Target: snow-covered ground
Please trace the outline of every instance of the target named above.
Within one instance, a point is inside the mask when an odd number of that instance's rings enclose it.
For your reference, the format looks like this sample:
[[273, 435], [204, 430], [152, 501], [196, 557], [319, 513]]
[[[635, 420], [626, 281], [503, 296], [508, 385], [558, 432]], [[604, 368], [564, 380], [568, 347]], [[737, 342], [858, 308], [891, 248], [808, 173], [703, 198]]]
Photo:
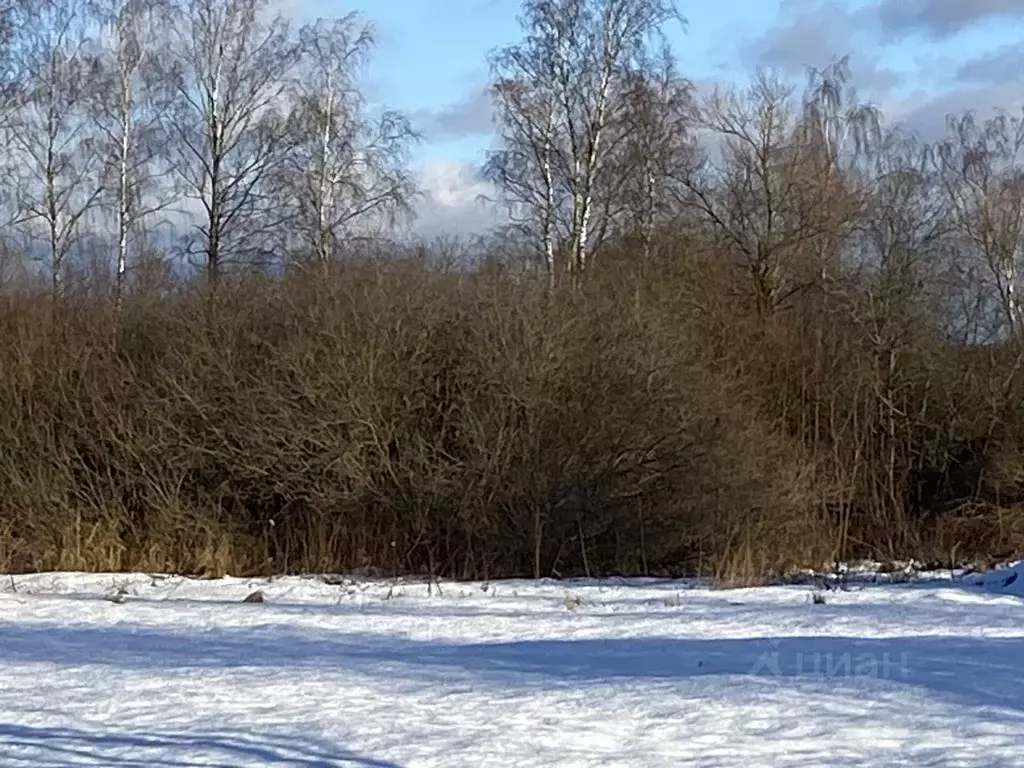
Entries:
[[[865, 583], [825, 591], [825, 603], [814, 603], [808, 585], [715, 591], [692, 583], [651, 580], [442, 584], [440, 594], [421, 583], [391, 587], [386, 581], [301, 579], [200, 581], [171, 577], [52, 574], [0, 578], [0, 767], [80, 766], [182, 768], [187, 766], [364, 767], [639, 766], [1022, 766], [1024, 761], [1024, 583], [1006, 572], [954, 581], [949, 577], [890, 584]], [[262, 605], [240, 602], [256, 588], [266, 593]]]

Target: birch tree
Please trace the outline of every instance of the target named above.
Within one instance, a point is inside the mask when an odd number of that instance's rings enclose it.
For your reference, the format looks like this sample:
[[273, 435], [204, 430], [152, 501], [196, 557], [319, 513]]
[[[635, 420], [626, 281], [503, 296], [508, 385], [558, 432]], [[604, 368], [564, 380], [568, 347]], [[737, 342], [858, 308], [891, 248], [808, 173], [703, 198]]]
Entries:
[[1002, 327], [1024, 345], [1024, 309], [1021, 304], [1022, 262], [1024, 258], [1024, 171], [1020, 165], [1024, 155], [1024, 116], [1004, 112], [979, 123], [971, 113], [950, 119], [947, 138], [939, 143], [936, 157], [944, 190], [948, 198], [961, 243], [983, 266], [1003, 319]]
[[[623, 73], [643, 58], [667, 21], [678, 15], [671, 0], [526, 0], [521, 22], [527, 34], [521, 42], [494, 56], [493, 65], [499, 129], [505, 147], [491, 158], [490, 173], [508, 200], [538, 215], [543, 250], [550, 269], [552, 233], [560, 228], [564, 233], [564, 267], [576, 280], [585, 272], [609, 227], [594, 222], [603, 210], [609, 210], [607, 181], [615, 176], [607, 172], [624, 134], [616, 125]], [[551, 219], [560, 220], [559, 227], [552, 226]]]
[[20, 97], [24, 95], [23, 84], [19, 78], [18, 59], [16, 52], [19, 34], [19, 25], [24, 14], [22, 5], [24, 0], [0, 0], [0, 133], [6, 141], [8, 137], [6, 133], [11, 126], [11, 122]]
[[568, 186], [572, 201], [569, 267], [571, 272], [583, 274], [592, 254], [601, 243], [592, 241], [593, 221], [598, 198], [601, 194], [599, 179], [615, 149], [612, 143], [612, 122], [617, 75], [645, 51], [650, 41], [675, 12], [673, 5], [662, 0], [569, 0], [561, 4], [562, 12], [555, 22], [560, 31], [560, 54], [556, 60], [556, 70], [563, 102], [564, 124], [569, 151]]
[[699, 157], [693, 131], [695, 108], [691, 85], [678, 75], [673, 57], [666, 48], [657, 59], [631, 73], [626, 84], [622, 121], [625, 133], [624, 145], [618, 172], [625, 181], [627, 228], [638, 236], [641, 249], [641, 269], [645, 268], [650, 260], [657, 227], [666, 223], [678, 213], [680, 199], [685, 195], [679, 180], [690, 177]]
[[852, 83], [849, 57], [842, 57], [823, 69], [812, 68], [808, 70], [808, 82], [804, 92], [802, 123], [805, 140], [814, 145], [820, 154], [821, 170], [829, 180], [854, 170], [858, 161], [869, 158], [882, 141], [881, 114], [877, 107], [869, 103], [860, 101]]
[[96, 204], [102, 190], [102, 176], [92, 134], [90, 86], [95, 70], [95, 59], [88, 54], [88, 18], [84, 4], [76, 0], [22, 0], [16, 18], [19, 38], [14, 46], [15, 64], [22, 90], [21, 105], [15, 117], [9, 147], [17, 188], [17, 222], [32, 237], [42, 234], [48, 261], [53, 296], [58, 299], [64, 292], [63, 278], [67, 258], [78, 239], [80, 222]]
[[199, 237], [188, 250], [202, 255], [210, 288], [216, 290], [226, 264], [270, 259], [285, 214], [266, 184], [284, 161], [287, 135], [283, 111], [287, 82], [297, 56], [285, 17], [272, 13], [270, 0], [184, 0], [174, 25], [173, 66], [170, 73], [175, 99], [166, 121], [174, 146], [174, 169], [184, 196], [199, 206], [196, 227]]
[[556, 38], [551, 29], [543, 27], [536, 19], [525, 43], [505, 49], [492, 58], [492, 67], [496, 75], [491, 91], [500, 133], [501, 149], [492, 153], [485, 168], [485, 176], [501, 190], [513, 226], [524, 239], [534, 244], [552, 286], [556, 279], [556, 253], [565, 234], [559, 231], [559, 213], [565, 205], [564, 188], [557, 177], [562, 166], [563, 146], [558, 114], [560, 100], [555, 75]]
[[[23, 84], [17, 70], [18, 58], [14, 55], [20, 0], [0, 0], [0, 138], [6, 151], [0, 158], [0, 215], [5, 225], [4, 230], [9, 229], [11, 218], [15, 213], [12, 205], [16, 203], [15, 187], [17, 180], [12, 174], [15, 169], [10, 153], [13, 131], [20, 104], [25, 96]], [[6, 274], [12, 263], [10, 246], [6, 231], [0, 238], [0, 252], [3, 256], [0, 271]]]
[[159, 88], [157, 58], [160, 40], [154, 28], [166, 15], [168, 8], [159, 0], [101, 0], [93, 6], [93, 13], [103, 33], [101, 88], [97, 91], [96, 122], [100, 133], [98, 150], [102, 156], [107, 179], [106, 204], [113, 213], [116, 237], [115, 254], [115, 317], [120, 315], [126, 283], [131, 238], [142, 223], [168, 203], [166, 192], [159, 185], [160, 168], [157, 161], [166, 154], [161, 121], [164, 105]]
[[358, 79], [374, 48], [373, 28], [354, 14], [335, 20], [320, 20], [300, 30], [300, 66], [296, 79], [297, 98], [288, 123], [290, 148], [282, 176], [281, 190], [289, 197], [292, 227], [323, 269], [333, 260], [339, 242], [393, 224], [400, 215], [412, 215], [411, 201], [416, 192], [416, 183], [408, 167], [409, 145], [416, 137], [407, 119], [402, 114], [388, 109], [377, 117], [370, 116]]

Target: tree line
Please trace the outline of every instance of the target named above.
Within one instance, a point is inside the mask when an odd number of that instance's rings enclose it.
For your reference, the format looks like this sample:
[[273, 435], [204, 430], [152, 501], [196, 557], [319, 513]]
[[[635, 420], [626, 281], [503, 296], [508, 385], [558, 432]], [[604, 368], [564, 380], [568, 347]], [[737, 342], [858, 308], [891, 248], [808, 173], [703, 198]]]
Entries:
[[[925, 142], [858, 97], [846, 58], [809, 73], [803, 85], [761, 70], [743, 86], [700, 94], [678, 70], [665, 30], [682, 19], [669, 0], [524, 0], [521, 40], [490, 57], [497, 145], [483, 169], [508, 217], [481, 239], [410, 243], [394, 234], [399, 218], [412, 215], [418, 190], [407, 161], [417, 135], [406, 116], [369, 106], [358, 79], [373, 47], [373, 29], [356, 15], [293, 28], [261, 0], [11, 1], [5, 9], [3, 264], [0, 296], [0, 569], [140, 569], [225, 573], [375, 569], [464, 577], [700, 573], [734, 584], [855, 557], [986, 563], [1018, 553], [1024, 541], [1024, 316], [1018, 299], [1024, 219], [1023, 120], [1013, 113], [951, 115], [943, 139]], [[26, 279], [31, 261], [43, 265], [46, 285]]]
[[406, 162], [415, 135], [406, 117], [394, 111], [370, 109], [357, 84], [374, 46], [374, 27], [356, 15], [319, 20], [296, 29], [265, 0], [12, 0], [6, 9], [3, 105], [6, 230], [47, 266], [53, 295], [61, 296], [73, 256], [92, 267], [114, 267], [114, 296], [120, 301], [130, 264], [144, 251], [168, 251], [203, 270], [212, 286], [230, 266], [264, 268], [304, 260], [327, 261], [337, 239], [372, 236], [408, 210], [416, 188]]

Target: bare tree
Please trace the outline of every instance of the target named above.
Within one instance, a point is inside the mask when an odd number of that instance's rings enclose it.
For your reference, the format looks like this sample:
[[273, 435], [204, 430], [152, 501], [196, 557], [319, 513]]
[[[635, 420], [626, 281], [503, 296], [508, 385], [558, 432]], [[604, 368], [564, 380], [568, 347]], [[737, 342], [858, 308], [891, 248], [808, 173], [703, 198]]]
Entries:
[[498, 119], [504, 147], [490, 159], [489, 174], [513, 206], [538, 217], [537, 229], [549, 270], [554, 269], [554, 233], [560, 229], [564, 233], [565, 269], [579, 278], [610, 228], [594, 221], [607, 206], [608, 189], [602, 187], [602, 179], [615, 178], [606, 172], [624, 134], [615, 128], [624, 73], [646, 54], [665, 22], [678, 15], [671, 0], [526, 0], [521, 22], [527, 34], [522, 42], [499, 53], [493, 60]]
[[209, 285], [215, 290], [227, 262], [267, 259], [284, 215], [265, 185], [284, 161], [286, 146], [285, 118], [282, 113], [288, 76], [296, 60], [297, 49], [290, 38], [288, 24], [282, 15], [272, 13], [270, 0], [186, 0], [174, 27], [177, 33], [172, 47], [174, 59], [171, 75], [176, 98], [166, 121], [174, 140], [175, 168], [184, 196], [200, 206], [196, 228], [201, 238], [189, 251], [203, 254]]
[[333, 258], [338, 243], [357, 234], [369, 232], [374, 226], [392, 226], [399, 215], [411, 215], [416, 183], [408, 168], [409, 144], [417, 138], [405, 116], [389, 109], [376, 119], [370, 116], [357, 80], [374, 47], [373, 29], [354, 13], [333, 21], [320, 20], [300, 30], [301, 64], [296, 79], [297, 98], [289, 122], [289, 156], [281, 177], [281, 189], [290, 198], [291, 224], [320, 265], [325, 267]]
[[798, 172], [799, 144], [792, 141], [792, 90], [786, 83], [761, 73], [746, 92], [717, 91], [705, 100], [699, 111], [699, 123], [717, 141], [716, 158], [708, 158], [685, 183], [691, 195], [691, 202], [705, 221], [714, 240], [737, 264], [749, 273], [758, 307], [763, 313], [771, 312], [793, 289], [787, 270], [798, 246], [812, 235], [800, 220], [801, 179]]
[[853, 84], [849, 57], [841, 57], [824, 69], [810, 68], [803, 100], [802, 128], [805, 140], [813, 144], [819, 153], [823, 171], [828, 179], [853, 171], [858, 161], [871, 157], [872, 151], [882, 142], [881, 114], [876, 106], [859, 100]]
[[666, 48], [660, 56], [631, 73], [626, 83], [621, 124], [625, 132], [621, 162], [615, 172], [625, 181], [626, 209], [628, 213], [625, 225], [639, 236], [643, 269], [650, 260], [657, 227], [667, 224], [678, 211], [677, 201], [684, 195], [678, 180], [691, 177], [699, 156], [692, 128], [695, 114], [692, 86], [677, 74], [675, 60]]
[[923, 301], [920, 288], [924, 281], [934, 282], [946, 268], [945, 260], [948, 250], [948, 237], [953, 227], [949, 217], [949, 205], [942, 194], [933, 160], [932, 147], [902, 130], [894, 129], [887, 132], [878, 146], [873, 166], [873, 176], [858, 227], [857, 248], [853, 256], [874, 276], [868, 293], [886, 317], [901, 310], [904, 305]]
[[980, 123], [970, 113], [950, 119], [947, 139], [939, 143], [936, 155], [943, 185], [949, 200], [962, 245], [979, 259], [986, 271], [1006, 328], [1011, 335], [1024, 343], [1024, 314], [1019, 299], [1024, 241], [1024, 174], [1020, 164], [1024, 150], [1024, 120], [1021, 115], [1002, 113]]
[[17, 69], [18, 59], [16, 55], [18, 40], [24, 30], [19, 28], [25, 17], [23, 0], [0, 0], [0, 130], [6, 131], [10, 126], [10, 122], [20, 97], [24, 95], [24, 85]]
[[873, 177], [872, 158], [882, 142], [881, 112], [874, 105], [860, 101], [853, 84], [849, 57], [841, 57], [824, 69], [810, 68], [803, 96], [803, 109], [796, 127], [796, 138], [804, 147], [804, 161], [807, 167], [806, 180], [815, 191], [810, 198], [827, 204], [818, 220], [825, 224], [810, 244], [814, 260], [811, 266], [822, 280], [839, 272], [842, 242], [857, 220]]
[[853, 185], [854, 171], [877, 128], [877, 117], [869, 107], [857, 105], [845, 88], [845, 70], [839, 65], [823, 73], [813, 73], [800, 111], [796, 107], [791, 86], [780, 78], [760, 72], [745, 93], [718, 90], [701, 105], [699, 123], [716, 141], [716, 151], [686, 183], [691, 201], [721, 244], [751, 276], [759, 310], [768, 314], [789, 297], [819, 281], [828, 273], [827, 264], [839, 267], [841, 239], [852, 230], [861, 201]]
[[21, 0], [17, 16], [18, 40], [14, 46], [16, 70], [22, 85], [21, 107], [16, 114], [9, 147], [18, 189], [17, 222], [35, 236], [41, 227], [46, 243], [53, 297], [62, 296], [65, 261], [78, 239], [79, 223], [96, 204], [103, 188], [100, 164], [94, 145], [90, 115], [92, 77], [95, 72], [95, 59], [88, 54], [87, 15], [85, 5], [77, 0]]
[[495, 78], [491, 90], [501, 141], [501, 149], [492, 153], [485, 168], [485, 176], [497, 186], [502, 193], [512, 223], [522, 237], [535, 243], [551, 284], [556, 280], [556, 250], [560, 249], [559, 212], [564, 203], [564, 192], [556, 177], [556, 170], [562, 150], [558, 113], [560, 98], [556, 76], [555, 61], [557, 39], [552, 29], [543, 25], [538, 14], [526, 14], [520, 22], [529, 28], [526, 41], [493, 54], [491, 64]]
[[[905, 406], [917, 392], [930, 386], [926, 367], [910, 362], [927, 329], [943, 326], [944, 276], [949, 227], [948, 205], [941, 195], [929, 146], [904, 131], [890, 130], [874, 148], [870, 181], [849, 244], [845, 274], [859, 289], [847, 292], [846, 301], [829, 306], [831, 317], [836, 318], [845, 307], [858, 330], [863, 357], [855, 378], [863, 387], [858, 423], [843, 427], [859, 434], [855, 449], [833, 465], [842, 489], [854, 488], [856, 474], [869, 467], [870, 506], [889, 526], [903, 510], [905, 497], [903, 487], [905, 468], [917, 459], [912, 455], [913, 435], [920, 417]], [[827, 360], [828, 353], [821, 346], [814, 348], [817, 360]], [[843, 500], [847, 511], [853, 498]]]
[[586, 270], [590, 256], [599, 244], [591, 241], [596, 199], [602, 192], [597, 183], [615, 149], [611, 138], [617, 75], [645, 51], [650, 40], [670, 18], [677, 15], [673, 4], [664, 0], [603, 0], [591, 3], [579, 0], [566, 2], [560, 18], [555, 20], [563, 36], [557, 69], [571, 163], [567, 175], [572, 204], [569, 269], [580, 274]]
[[[10, 225], [15, 212], [16, 196], [14, 192], [17, 180], [13, 173], [17, 168], [11, 161], [10, 153], [19, 106], [26, 95], [23, 81], [17, 69], [18, 59], [14, 54], [17, 38], [21, 0], [0, 0], [0, 138], [8, 152], [0, 160], [0, 214], [6, 229]], [[6, 253], [6, 242], [0, 246]]]
[[116, 245], [115, 316], [120, 315], [125, 289], [131, 237], [143, 221], [168, 204], [168, 197], [158, 183], [160, 157], [166, 154], [162, 128], [162, 110], [166, 107], [158, 86], [156, 60], [160, 40], [154, 27], [166, 16], [167, 6], [160, 0], [97, 0], [93, 7], [93, 13], [103, 32], [100, 86], [97, 90], [95, 114], [100, 134], [99, 150], [105, 163], [108, 182], [108, 204], [115, 217]]

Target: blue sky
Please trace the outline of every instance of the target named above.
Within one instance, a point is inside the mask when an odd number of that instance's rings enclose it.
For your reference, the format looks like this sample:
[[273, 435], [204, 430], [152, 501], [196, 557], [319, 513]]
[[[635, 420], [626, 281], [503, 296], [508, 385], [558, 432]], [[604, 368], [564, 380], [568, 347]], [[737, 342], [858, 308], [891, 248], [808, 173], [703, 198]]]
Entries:
[[[758, 66], [772, 66], [799, 79], [807, 66], [825, 66], [833, 55], [853, 54], [852, 64], [863, 96], [879, 104], [889, 118], [903, 120], [930, 137], [938, 134], [948, 111], [1018, 106], [1024, 90], [1018, 83], [1024, 70], [1024, 0], [693, 0], [680, 0], [680, 10], [688, 21], [685, 31], [676, 24], [667, 30], [677, 51], [681, 72], [706, 90], [716, 82], [740, 83]], [[293, 0], [303, 17], [339, 15], [357, 9], [377, 25], [379, 44], [366, 86], [374, 100], [407, 111], [428, 138], [415, 152], [426, 183], [443, 186], [431, 215], [449, 217], [444, 226], [475, 216], [473, 205], [461, 212], [440, 210], [467, 205], [481, 189], [472, 172], [490, 145], [488, 105], [482, 95], [487, 80], [487, 52], [518, 39], [519, 0]]]
[[[457, 106], [472, 98], [487, 80], [487, 55], [493, 49], [515, 42], [520, 34], [517, 22], [520, 0], [356, 0], [350, 3], [343, 0], [303, 0], [306, 13], [330, 14], [357, 9], [377, 24], [380, 42], [370, 76], [373, 94], [390, 105], [416, 115]], [[753, 34], [777, 16], [777, 4], [769, 1], [720, 0], [715, 3], [697, 3], [685, 12], [688, 32], [676, 23], [667, 29], [675, 43], [687, 75], [701, 79], [717, 76], [721, 63], [730, 59], [725, 49], [738, 30]], [[490, 142], [483, 134], [437, 140], [421, 148], [420, 156], [424, 161], [447, 160], [470, 161], [479, 158]], [[727, 54], [723, 57], [716, 55], [716, 49]]]

